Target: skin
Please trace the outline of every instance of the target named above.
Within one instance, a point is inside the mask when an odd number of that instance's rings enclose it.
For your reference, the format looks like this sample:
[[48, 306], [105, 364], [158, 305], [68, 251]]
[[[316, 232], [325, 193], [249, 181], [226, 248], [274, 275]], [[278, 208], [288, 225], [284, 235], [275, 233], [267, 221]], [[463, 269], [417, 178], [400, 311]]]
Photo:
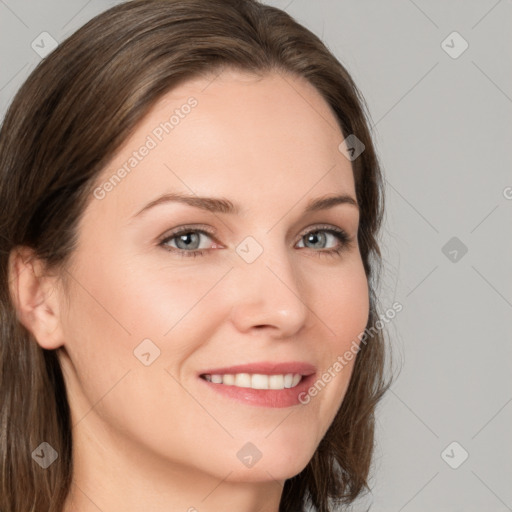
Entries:
[[[57, 275], [43, 277], [40, 262], [17, 260], [17, 296], [20, 318], [44, 349], [58, 349], [72, 413], [74, 462], [73, 486], [64, 511], [166, 511], [210, 512], [226, 509], [250, 512], [277, 512], [284, 482], [305, 468], [333, 419], [345, 395], [355, 358], [307, 404], [284, 408], [270, 408], [244, 404], [209, 390], [197, 377], [199, 370], [258, 361], [302, 361], [314, 364], [320, 377], [365, 329], [369, 310], [368, 286], [357, 242], [359, 209], [344, 203], [327, 210], [304, 214], [308, 201], [325, 195], [355, 194], [351, 162], [337, 149], [344, 137], [327, 103], [310, 83], [294, 76], [271, 73], [260, 77], [227, 69], [218, 76], [189, 81], [172, 90], [158, 102], [104, 170], [103, 183], [143, 144], [151, 131], [194, 95], [199, 103], [133, 170], [102, 199], [91, 198], [79, 227], [79, 243], [67, 269], [68, 288], [62, 287]], [[207, 212], [178, 202], [159, 205], [132, 219], [134, 214], [165, 191], [229, 199], [243, 208], [240, 215]], [[182, 257], [159, 245], [159, 238], [186, 223], [217, 230], [214, 236], [196, 234], [203, 256]], [[305, 235], [321, 224], [344, 229], [352, 240], [339, 254], [320, 254], [343, 243], [330, 234], [310, 243]], [[147, 367], [134, 356], [134, 349], [147, 337], [160, 349], [160, 355]], [[249, 265], [235, 249], [249, 235], [264, 249], [261, 255]], [[235, 455], [249, 441], [262, 453], [262, 458], [249, 469]], [[176, 238], [166, 244], [179, 250]]]

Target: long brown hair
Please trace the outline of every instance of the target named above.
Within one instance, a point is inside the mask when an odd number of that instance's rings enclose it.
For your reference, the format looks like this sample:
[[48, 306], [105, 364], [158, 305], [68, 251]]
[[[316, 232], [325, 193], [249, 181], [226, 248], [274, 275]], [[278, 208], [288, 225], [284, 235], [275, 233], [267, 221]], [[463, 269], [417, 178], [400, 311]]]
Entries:
[[[255, 73], [282, 72], [305, 78], [318, 90], [333, 111], [345, 138], [353, 133], [364, 145], [364, 152], [352, 162], [357, 199], [361, 210], [358, 240], [370, 291], [369, 328], [378, 320], [375, 288], [382, 262], [377, 239], [383, 212], [383, 189], [381, 173], [370, 133], [365, 101], [347, 71], [316, 36], [283, 11], [251, 0], [133, 0], [116, 6], [93, 18], [40, 62], [17, 93], [5, 116], [0, 133], [0, 322], [0, 512], [42, 511], [61, 512], [72, 481], [72, 432], [66, 388], [55, 350], [43, 350], [18, 318], [9, 285], [11, 275], [10, 256], [15, 248], [26, 246], [52, 271], [62, 272], [77, 243], [77, 226], [100, 172], [157, 100], [183, 81], [200, 76], [210, 76], [228, 67]], [[330, 512], [336, 504], [350, 504], [367, 488], [374, 444], [374, 413], [378, 401], [389, 385], [384, 368], [387, 351], [382, 330], [373, 328], [358, 352], [348, 390], [336, 417], [305, 469], [285, 482], [279, 511], [298, 512], [312, 505], [320, 512]], [[58, 460], [43, 471], [33, 460], [32, 453], [44, 440], [58, 452]]]

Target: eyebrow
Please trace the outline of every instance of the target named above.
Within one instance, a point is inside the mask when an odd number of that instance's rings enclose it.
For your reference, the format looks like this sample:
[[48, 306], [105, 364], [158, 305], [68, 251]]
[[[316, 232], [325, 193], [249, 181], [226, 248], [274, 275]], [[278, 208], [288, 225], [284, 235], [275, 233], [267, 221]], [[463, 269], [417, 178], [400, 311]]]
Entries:
[[[225, 198], [202, 197], [194, 195], [186, 195], [175, 193], [166, 193], [153, 200], [132, 216], [132, 219], [159, 205], [171, 202], [176, 202], [185, 204], [214, 213], [219, 213], [236, 215], [240, 214], [240, 206]], [[329, 209], [342, 204], [346, 204], [351, 205], [359, 209], [357, 201], [351, 196], [346, 194], [332, 196], [331, 195], [318, 198], [310, 201], [305, 208], [305, 213], [309, 213]]]

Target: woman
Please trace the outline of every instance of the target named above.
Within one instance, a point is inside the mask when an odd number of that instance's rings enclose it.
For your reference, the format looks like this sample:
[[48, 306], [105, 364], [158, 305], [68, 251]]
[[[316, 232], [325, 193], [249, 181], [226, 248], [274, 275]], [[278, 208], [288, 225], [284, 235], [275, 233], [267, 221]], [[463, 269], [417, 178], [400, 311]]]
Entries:
[[0, 508], [1, 512], [118, 510], [269, 511], [335, 510], [335, 504], [350, 504], [365, 490], [372, 457], [375, 407], [388, 385], [384, 378], [384, 345], [374, 291], [380, 254], [376, 239], [382, 214], [382, 180], [358, 90], [349, 75], [318, 38], [281, 10], [250, 0], [135, 0], [110, 8], [69, 37], [34, 70], [11, 103], [0, 133], [1, 272], [1, 477]]

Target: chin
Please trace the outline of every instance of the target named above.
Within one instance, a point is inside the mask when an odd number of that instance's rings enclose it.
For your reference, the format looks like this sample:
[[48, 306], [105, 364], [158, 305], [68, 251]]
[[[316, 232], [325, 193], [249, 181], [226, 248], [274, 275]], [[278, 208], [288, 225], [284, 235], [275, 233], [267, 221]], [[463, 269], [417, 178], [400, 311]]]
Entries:
[[310, 459], [299, 462], [298, 464], [296, 460], [293, 464], [285, 464], [281, 461], [268, 461], [264, 464], [262, 459], [251, 468], [238, 468], [232, 472], [230, 476], [225, 480], [233, 482], [259, 482], [284, 481], [293, 477], [300, 473], [307, 465]]
[[234, 468], [232, 464], [226, 464], [226, 472], [233, 471], [228, 480], [235, 482], [266, 482], [275, 480], [284, 481], [297, 475], [305, 468], [313, 456], [313, 452], [305, 451], [302, 447], [297, 447], [293, 450], [276, 449], [262, 453], [260, 459], [252, 461], [237, 463]]

